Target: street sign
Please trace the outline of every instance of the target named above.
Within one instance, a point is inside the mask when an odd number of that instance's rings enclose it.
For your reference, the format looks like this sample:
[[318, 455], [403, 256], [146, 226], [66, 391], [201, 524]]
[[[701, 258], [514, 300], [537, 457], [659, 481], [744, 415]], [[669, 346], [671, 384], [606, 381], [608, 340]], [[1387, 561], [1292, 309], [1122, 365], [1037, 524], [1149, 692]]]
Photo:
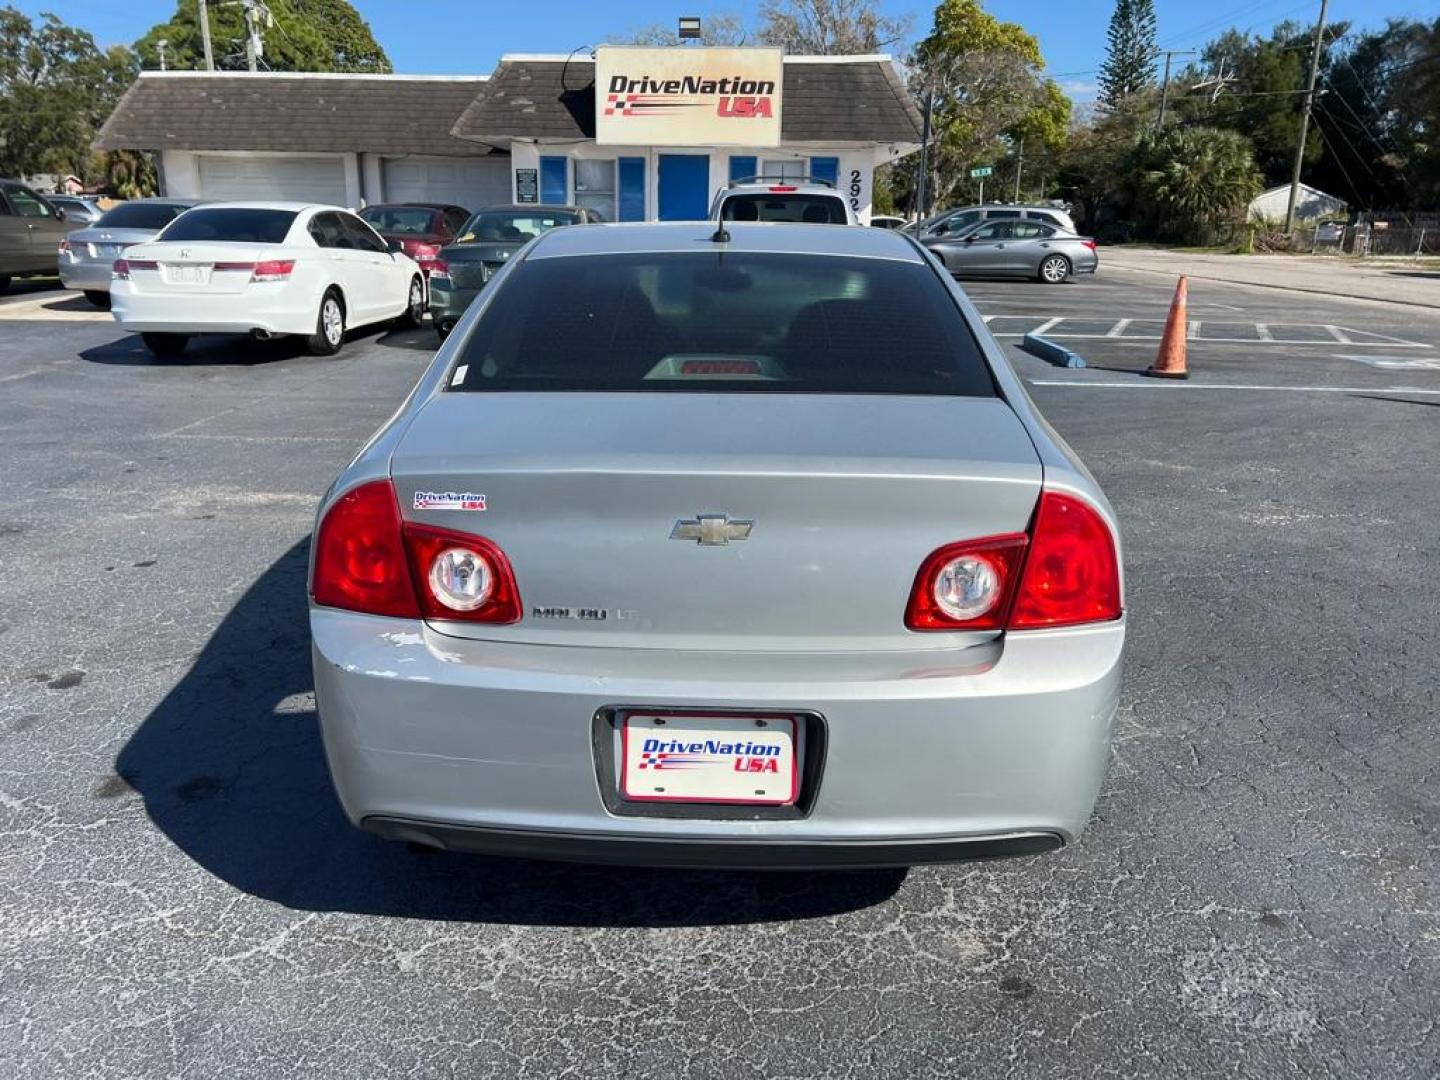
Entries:
[[983, 166], [970, 169], [970, 178], [982, 178], [993, 174], [993, 166]]

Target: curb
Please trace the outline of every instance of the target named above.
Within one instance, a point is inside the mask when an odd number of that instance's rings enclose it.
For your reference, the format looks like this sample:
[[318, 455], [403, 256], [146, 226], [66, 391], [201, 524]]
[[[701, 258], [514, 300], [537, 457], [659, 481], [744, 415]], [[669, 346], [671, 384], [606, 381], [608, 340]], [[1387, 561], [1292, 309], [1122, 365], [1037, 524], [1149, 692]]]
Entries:
[[1025, 351], [1057, 366], [1068, 368], [1086, 368], [1085, 360], [1078, 354], [1046, 338], [1028, 332], [1023, 338], [1020, 347]]

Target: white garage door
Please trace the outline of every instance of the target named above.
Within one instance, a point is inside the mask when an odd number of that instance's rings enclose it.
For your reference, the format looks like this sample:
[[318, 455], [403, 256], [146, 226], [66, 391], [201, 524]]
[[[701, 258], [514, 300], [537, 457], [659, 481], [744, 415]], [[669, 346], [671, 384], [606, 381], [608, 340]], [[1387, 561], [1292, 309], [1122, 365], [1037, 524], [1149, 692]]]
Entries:
[[239, 157], [203, 155], [199, 158], [200, 196], [208, 199], [287, 200], [346, 205], [344, 163], [341, 157], [276, 157], [254, 156]]
[[511, 199], [509, 157], [481, 158], [408, 157], [387, 159], [383, 162], [384, 202], [427, 202], [451, 203], [475, 211], [491, 205], [509, 203]]

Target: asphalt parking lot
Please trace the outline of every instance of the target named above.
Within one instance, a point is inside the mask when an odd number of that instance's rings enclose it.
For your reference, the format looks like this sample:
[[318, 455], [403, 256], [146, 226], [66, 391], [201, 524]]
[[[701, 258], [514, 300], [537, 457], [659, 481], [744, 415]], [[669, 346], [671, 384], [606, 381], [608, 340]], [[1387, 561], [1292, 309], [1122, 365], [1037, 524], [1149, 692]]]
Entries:
[[335, 473], [395, 406], [432, 355], [430, 331], [355, 335], [339, 358], [319, 361], [286, 344], [200, 342], [181, 362], [161, 363], [82, 300], [40, 291], [0, 301], [0, 688], [0, 1046], [0, 1077], [714, 1076], [719, 1077], [1431, 1077], [1440, 1073], [1440, 728], [1440, 608], [1433, 583], [1440, 546], [1440, 311], [1208, 284], [1191, 286], [1191, 381], [1145, 381], [1171, 284], [1148, 274], [1103, 272], [1064, 287], [986, 281], [967, 286], [1003, 342], [1040, 327], [1087, 358], [1086, 369], [1059, 369], [1011, 349], [1041, 408], [1105, 486], [1125, 528], [1131, 644], [1112, 767], [1091, 828], [1076, 847], [1035, 859], [887, 872], [762, 875], [593, 869], [413, 852], [352, 831], [330, 793], [313, 714], [303, 593], [313, 506]]

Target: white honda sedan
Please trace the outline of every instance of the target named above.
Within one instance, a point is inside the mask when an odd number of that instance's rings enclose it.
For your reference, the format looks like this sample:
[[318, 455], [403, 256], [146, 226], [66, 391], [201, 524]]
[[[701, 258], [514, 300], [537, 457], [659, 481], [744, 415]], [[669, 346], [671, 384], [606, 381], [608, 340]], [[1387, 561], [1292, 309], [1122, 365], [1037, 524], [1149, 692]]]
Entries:
[[330, 355], [341, 349], [346, 329], [395, 319], [408, 326], [419, 322], [427, 306], [421, 270], [410, 257], [391, 247], [360, 218], [338, 207], [276, 202], [272, 203], [209, 203], [182, 213], [151, 242], [132, 247], [114, 263], [111, 293], [113, 314], [121, 327], [140, 333], [148, 348], [159, 357], [178, 356], [194, 333], [239, 333], [265, 340], [278, 335], [302, 335], [311, 354]]

